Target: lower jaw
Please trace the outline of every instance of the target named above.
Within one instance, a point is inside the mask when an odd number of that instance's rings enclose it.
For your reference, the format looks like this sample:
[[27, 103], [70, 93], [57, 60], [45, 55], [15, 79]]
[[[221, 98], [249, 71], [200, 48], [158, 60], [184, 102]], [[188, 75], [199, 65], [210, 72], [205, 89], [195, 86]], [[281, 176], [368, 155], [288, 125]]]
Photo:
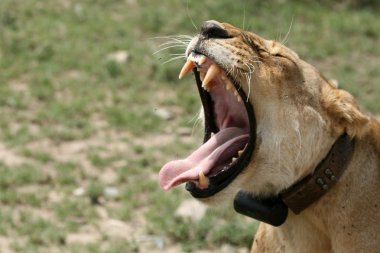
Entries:
[[[242, 89], [237, 89], [241, 97], [247, 111], [249, 123], [249, 139], [246, 148], [239, 158], [234, 164], [224, 172], [210, 178], [209, 186], [205, 189], [201, 189], [193, 182], [186, 182], [186, 191], [187, 189], [194, 198], [208, 198], [213, 196], [227, 187], [244, 169], [249, 164], [251, 157], [256, 145], [256, 121], [253, 107], [247, 98], [246, 94], [244, 93]], [[204, 143], [210, 138], [212, 132], [217, 132], [218, 129], [214, 122], [208, 119], [213, 119], [213, 110], [212, 108], [210, 94], [202, 88], [202, 82], [200, 78], [199, 72], [194, 69], [195, 78], [200, 95], [205, 116], [205, 126]], [[241, 87], [233, 78], [229, 77], [235, 87]]]

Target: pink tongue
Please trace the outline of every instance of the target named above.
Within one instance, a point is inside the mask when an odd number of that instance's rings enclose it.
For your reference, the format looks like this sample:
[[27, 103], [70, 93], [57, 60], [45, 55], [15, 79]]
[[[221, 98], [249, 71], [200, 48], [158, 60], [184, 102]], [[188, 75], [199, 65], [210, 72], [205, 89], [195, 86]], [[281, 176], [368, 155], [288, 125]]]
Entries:
[[218, 164], [228, 161], [222, 159], [225, 157], [230, 159], [238, 150], [242, 149], [247, 142], [249, 136], [243, 128], [231, 127], [222, 130], [209, 139], [209, 140], [185, 159], [181, 160], [172, 161], [163, 166], [159, 174], [160, 184], [163, 189], [168, 190], [177, 185], [192, 180], [197, 180], [201, 169], [206, 176], [218, 161]]

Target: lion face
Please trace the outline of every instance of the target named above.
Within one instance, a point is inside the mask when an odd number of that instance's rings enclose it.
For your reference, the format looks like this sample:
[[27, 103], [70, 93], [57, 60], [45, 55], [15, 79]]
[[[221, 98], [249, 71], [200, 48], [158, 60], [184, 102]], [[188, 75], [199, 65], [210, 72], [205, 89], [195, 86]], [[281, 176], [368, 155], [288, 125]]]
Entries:
[[315, 68], [303, 61], [291, 50], [276, 42], [266, 40], [252, 33], [241, 30], [229, 24], [215, 21], [207, 21], [203, 25], [200, 33], [191, 40], [186, 51], [187, 61], [181, 71], [180, 78], [190, 71], [194, 71], [203, 105], [205, 129], [205, 143], [183, 160], [171, 161], [160, 170], [160, 185], [167, 190], [186, 181], [186, 189], [195, 197], [210, 201], [232, 196], [241, 189], [263, 197], [275, 195], [310, 173], [326, 154], [338, 136], [345, 132], [352, 136], [359, 134], [368, 120], [358, 109], [352, 97], [328, 82]]

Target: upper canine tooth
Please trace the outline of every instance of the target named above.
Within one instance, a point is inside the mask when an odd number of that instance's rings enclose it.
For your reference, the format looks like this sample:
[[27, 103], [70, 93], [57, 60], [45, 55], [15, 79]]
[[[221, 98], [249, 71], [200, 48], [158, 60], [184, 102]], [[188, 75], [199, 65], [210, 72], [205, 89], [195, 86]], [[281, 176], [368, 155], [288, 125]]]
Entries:
[[207, 61], [207, 57], [203, 55], [202, 55], [198, 61], [199, 65], [201, 65]]
[[243, 150], [239, 150], [238, 153], [239, 158], [243, 152]]
[[209, 180], [204, 174], [202, 170], [200, 170], [199, 173], [199, 187], [202, 189], [204, 189], [208, 187], [209, 185]]
[[214, 64], [212, 64], [209, 68], [204, 79], [203, 84], [205, 86], [214, 78], [220, 73], [220, 69], [218, 65]]
[[188, 60], [184, 65], [181, 70], [179, 75], [179, 79], [180, 79], [184, 76], [192, 69], [196, 66], [195, 65], [193, 62], [194, 61]]

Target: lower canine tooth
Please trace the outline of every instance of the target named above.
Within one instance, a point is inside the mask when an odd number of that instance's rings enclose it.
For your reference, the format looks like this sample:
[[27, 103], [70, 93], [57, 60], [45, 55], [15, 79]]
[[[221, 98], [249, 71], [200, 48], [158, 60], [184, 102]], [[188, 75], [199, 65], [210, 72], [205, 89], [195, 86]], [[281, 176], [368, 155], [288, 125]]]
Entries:
[[243, 150], [239, 150], [241, 151], [238, 151], [238, 156], [240, 157], [243, 152]]
[[209, 180], [204, 174], [202, 170], [200, 171], [199, 172], [199, 187], [202, 189], [204, 189], [208, 187], [209, 185]]
[[202, 84], [202, 88], [207, 91], [209, 92], [210, 90], [208, 86], [206, 85], [208, 84]]

